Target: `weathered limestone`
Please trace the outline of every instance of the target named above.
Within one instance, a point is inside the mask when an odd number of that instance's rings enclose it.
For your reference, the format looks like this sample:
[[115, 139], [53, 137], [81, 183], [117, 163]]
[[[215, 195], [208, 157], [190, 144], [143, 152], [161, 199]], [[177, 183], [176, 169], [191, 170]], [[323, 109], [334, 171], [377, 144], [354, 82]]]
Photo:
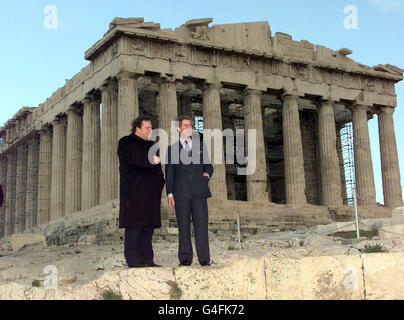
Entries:
[[263, 131], [262, 113], [261, 106], [261, 91], [255, 90], [247, 90], [244, 97], [245, 117], [245, 139], [247, 147], [248, 145], [248, 131], [255, 129], [256, 131], [256, 151], [254, 155], [248, 155], [248, 157], [256, 157], [256, 171], [251, 175], [247, 175], [247, 195], [248, 201], [266, 202], [268, 201], [267, 182], [267, 171], [265, 147]]
[[354, 139], [355, 169], [358, 205], [376, 205], [376, 199], [374, 179], [373, 166], [372, 161], [369, 135], [367, 114], [368, 106], [358, 104], [353, 107], [352, 115]]
[[397, 225], [404, 224], [404, 206], [400, 207], [398, 207], [394, 209], [393, 208], [392, 219], [392, 225]]
[[26, 213], [26, 203], [27, 181], [27, 165], [28, 149], [26, 143], [17, 148], [17, 157], [16, 180], [16, 191], [15, 214], [16, 218], [15, 223], [15, 232], [22, 233], [25, 231]]
[[7, 168], [8, 166], [6, 157], [2, 157], [4, 158], [0, 158], [0, 183], [2, 187], [4, 197], [3, 201], [3, 205], [0, 208], [0, 238], [4, 237], [5, 235], [5, 224], [6, 212], [6, 208], [7, 188]]
[[81, 197], [82, 205], [82, 210], [87, 210], [99, 204], [100, 194], [100, 133], [100, 103], [94, 97], [89, 95], [83, 101], [83, 142], [82, 165], [82, 193]]
[[388, 300], [393, 299], [400, 300], [404, 300], [404, 257], [403, 253], [396, 252], [398, 253], [386, 253], [368, 254], [362, 255], [363, 263], [365, 288], [366, 290], [366, 298], [370, 300]]
[[321, 173], [322, 199], [322, 204], [330, 206], [342, 206], [339, 160], [336, 147], [337, 145], [333, 103], [330, 99], [325, 101], [322, 101], [319, 110], [319, 149]]
[[[223, 86], [219, 83], [206, 83], [203, 88], [203, 108], [204, 126], [204, 130], [208, 129], [213, 130], [218, 129], [222, 132], [222, 118], [221, 111], [220, 90]], [[227, 200], [226, 171], [223, 150], [217, 156], [214, 152], [214, 144], [212, 143], [210, 149], [208, 146], [208, 150], [212, 164], [214, 169], [214, 173], [210, 181], [210, 187], [213, 199]], [[215, 158], [221, 158], [221, 163], [215, 163]]]
[[81, 199], [82, 155], [83, 131], [83, 120], [81, 110], [72, 106], [67, 111], [67, 125], [66, 154], [66, 182], [65, 197], [66, 201], [65, 206], [65, 215], [70, 215], [81, 210]]
[[267, 278], [266, 276], [267, 299], [274, 300], [294, 300], [298, 299], [305, 300], [357, 300], [364, 299], [364, 286], [362, 270], [362, 262], [360, 257], [352, 256], [344, 256], [331, 256], [305, 257], [301, 259], [287, 259], [275, 257], [268, 257], [265, 259]]
[[53, 126], [52, 160], [51, 201], [50, 220], [54, 220], [64, 216], [65, 214], [65, 198], [66, 176], [66, 117], [62, 117], [51, 122]]
[[179, 287], [184, 289], [182, 299], [187, 300], [214, 300], [218, 299], [231, 300], [264, 300], [267, 298], [266, 294], [265, 269], [264, 258], [259, 259], [240, 259], [229, 266], [212, 267], [208, 270], [199, 268], [176, 268], [174, 271], [175, 277]]
[[19, 235], [15, 234], [17, 235], [12, 235], [10, 239], [10, 244], [14, 252], [16, 251], [20, 251], [23, 247], [33, 245], [41, 245], [43, 249], [47, 246], [45, 237], [43, 235], [35, 234], [29, 234]]
[[33, 138], [28, 141], [28, 150], [27, 173], [27, 183], [26, 206], [26, 230], [30, 231], [37, 223], [38, 194], [38, 184], [39, 162], [39, 135], [35, 135]]
[[282, 96], [283, 100], [283, 131], [284, 147], [285, 169], [285, 178], [286, 200], [288, 204], [306, 204], [305, 185], [305, 175], [303, 161], [303, 153], [300, 127], [298, 103], [300, 94], [291, 94], [287, 93]]
[[118, 130], [118, 140], [123, 137], [129, 135], [131, 132], [131, 122], [139, 116], [139, 104], [137, 84], [137, 76], [134, 74], [126, 72], [122, 72], [117, 76], [118, 80], [118, 124], [119, 122]]
[[393, 117], [394, 108], [388, 107], [383, 107], [379, 109], [378, 118], [379, 129], [380, 149], [381, 160], [384, 201], [385, 206], [392, 208], [403, 206], [402, 191], [400, 177], [399, 163], [397, 151], [397, 147], [395, 133]]
[[117, 122], [118, 90], [118, 86], [116, 82], [111, 79], [108, 83], [100, 88], [102, 93], [102, 116], [101, 139], [100, 178], [100, 204], [103, 204], [111, 200], [118, 198], [118, 176], [119, 178], [117, 149], [118, 145], [117, 134], [118, 136]]
[[52, 133], [50, 127], [43, 127], [40, 132], [39, 157], [38, 198], [37, 215], [37, 225], [42, 225], [46, 223], [50, 220], [51, 194], [52, 170]]

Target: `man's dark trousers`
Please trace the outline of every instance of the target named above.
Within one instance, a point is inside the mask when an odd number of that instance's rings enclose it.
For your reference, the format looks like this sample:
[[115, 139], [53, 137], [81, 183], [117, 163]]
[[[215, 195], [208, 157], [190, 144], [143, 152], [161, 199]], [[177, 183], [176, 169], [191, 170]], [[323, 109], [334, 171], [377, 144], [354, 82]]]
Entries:
[[134, 265], [145, 264], [149, 264], [153, 262], [154, 254], [152, 247], [152, 237], [154, 232], [155, 226], [137, 226], [135, 227], [131, 227], [125, 228], [124, 251], [125, 256], [127, 263], [129, 267], [133, 267]]
[[190, 229], [191, 213], [192, 211], [192, 220], [194, 229], [196, 250], [199, 262], [203, 262], [210, 263], [209, 241], [208, 236], [208, 213], [207, 198], [196, 197], [195, 198], [176, 200], [175, 203], [175, 209], [179, 232], [179, 252], [178, 256], [180, 262], [188, 261], [192, 262], [193, 258], [193, 254]]

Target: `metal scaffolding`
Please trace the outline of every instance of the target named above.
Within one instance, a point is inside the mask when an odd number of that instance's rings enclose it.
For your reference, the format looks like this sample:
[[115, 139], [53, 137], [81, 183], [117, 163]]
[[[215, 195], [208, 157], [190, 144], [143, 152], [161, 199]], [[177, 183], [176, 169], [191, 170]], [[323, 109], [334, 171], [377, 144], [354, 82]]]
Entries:
[[345, 126], [341, 128], [340, 132], [341, 144], [341, 150], [343, 161], [343, 168], [345, 177], [346, 193], [346, 197], [344, 201], [347, 205], [354, 206], [353, 192], [355, 188], [355, 168], [354, 153], [354, 149], [353, 126], [351, 122], [345, 124]]

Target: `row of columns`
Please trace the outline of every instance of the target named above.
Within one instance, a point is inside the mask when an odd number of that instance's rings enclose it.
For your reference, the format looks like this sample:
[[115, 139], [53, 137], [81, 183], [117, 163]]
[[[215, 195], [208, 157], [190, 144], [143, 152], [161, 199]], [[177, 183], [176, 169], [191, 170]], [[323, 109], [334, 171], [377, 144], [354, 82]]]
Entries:
[[[119, 197], [117, 145], [120, 138], [130, 134], [131, 123], [139, 114], [137, 75], [129, 73], [122, 73], [99, 88], [101, 95], [101, 101], [90, 93], [77, 105], [70, 106], [65, 115], [58, 117], [40, 131], [39, 136], [29, 142], [28, 148], [21, 146], [8, 156], [8, 162], [1, 161], [0, 172], [2, 181], [7, 181], [6, 190], [6, 235], [23, 231], [28, 228], [102, 204]], [[286, 202], [290, 204], [306, 204], [303, 150], [299, 114], [299, 100], [303, 95], [296, 92], [282, 94]], [[341, 174], [337, 148], [337, 139], [334, 115], [334, 101], [325, 98], [319, 104], [319, 148], [322, 196], [323, 205], [342, 206]], [[256, 171], [247, 177], [247, 189], [248, 201], [268, 202], [266, 159], [261, 106], [261, 91], [246, 89], [244, 93], [245, 123], [246, 136], [249, 129], [256, 129]], [[358, 199], [360, 205], [374, 205], [376, 202], [367, 118], [367, 107], [359, 104], [352, 107], [355, 159]], [[379, 117], [379, 129], [385, 203], [389, 207], [402, 205], [400, 178], [393, 120], [393, 108], [380, 108]], [[176, 83], [174, 78], [159, 78], [158, 109], [159, 127], [169, 132], [172, 120], [178, 117]], [[206, 83], [202, 86], [204, 129], [222, 129], [220, 83]], [[213, 164], [215, 172], [210, 183], [213, 198], [227, 201], [227, 192], [225, 162]], [[37, 213], [25, 218], [26, 212], [33, 213], [36, 209]], [[100, 103], [102, 103], [102, 124], [100, 120]], [[215, 158], [214, 150], [212, 145], [211, 158]], [[223, 150], [219, 156], [224, 160]]]

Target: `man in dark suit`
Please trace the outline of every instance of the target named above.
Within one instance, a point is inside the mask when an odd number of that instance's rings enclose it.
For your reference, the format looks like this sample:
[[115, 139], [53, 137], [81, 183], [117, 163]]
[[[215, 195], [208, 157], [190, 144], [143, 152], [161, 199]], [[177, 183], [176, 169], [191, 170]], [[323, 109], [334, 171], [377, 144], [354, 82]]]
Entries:
[[190, 229], [191, 213], [194, 228], [196, 249], [199, 262], [202, 266], [210, 266], [210, 258], [208, 232], [208, 213], [207, 198], [211, 197], [211, 193], [209, 189], [208, 182], [212, 176], [213, 172], [213, 167], [210, 163], [207, 150], [204, 144], [199, 140], [199, 134], [192, 131], [192, 121], [190, 117], [184, 116], [179, 117], [179, 126], [178, 130], [180, 135], [179, 141], [169, 147], [167, 151], [165, 171], [166, 177], [166, 189], [170, 208], [175, 210], [179, 232], [179, 251], [178, 255], [181, 266], [191, 266], [193, 258], [193, 252]]
[[120, 139], [118, 147], [119, 166], [120, 174], [120, 200], [119, 223], [119, 228], [125, 228], [125, 233], [124, 252], [127, 263], [130, 268], [137, 267], [159, 267], [153, 262], [154, 254], [152, 246], [152, 238], [155, 228], [161, 228], [161, 214], [160, 210], [161, 200], [161, 196], [164, 185], [164, 178], [160, 162], [160, 158], [156, 155], [151, 159], [149, 159], [149, 150], [153, 147], [154, 143], [149, 140], [152, 129], [152, 125], [150, 119], [146, 117], [139, 117], [132, 122], [132, 134], [124, 137]]

